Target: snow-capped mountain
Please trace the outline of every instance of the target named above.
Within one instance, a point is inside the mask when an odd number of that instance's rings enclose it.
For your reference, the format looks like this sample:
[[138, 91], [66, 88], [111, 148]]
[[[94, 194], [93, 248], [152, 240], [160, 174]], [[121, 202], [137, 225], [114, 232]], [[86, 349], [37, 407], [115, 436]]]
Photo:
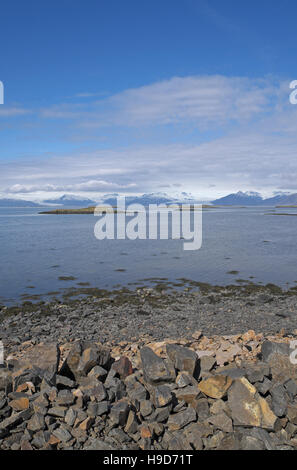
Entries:
[[239, 192], [227, 195], [227, 196], [212, 201], [212, 204], [217, 205], [262, 205], [263, 203], [263, 199], [261, 195], [259, 193], [255, 192], [245, 192], [239, 191]]
[[41, 205], [37, 203], [30, 201], [18, 199], [0, 198], [0, 207], [9, 207], [20, 208], [41, 207]]
[[238, 193], [230, 194], [224, 197], [212, 201], [212, 204], [217, 205], [231, 205], [260, 206], [292, 205], [297, 204], [297, 194], [283, 193], [275, 193], [272, 197], [264, 199], [259, 193], [255, 192], [243, 192], [239, 191]]
[[[126, 205], [135, 204], [140, 204], [144, 206], [147, 206], [151, 204], [160, 204], [183, 203], [194, 203], [195, 201], [192, 195], [184, 192], [177, 194], [172, 195], [168, 195], [167, 193], [158, 192], [156, 193], [152, 193], [144, 194], [140, 196], [126, 196], [125, 199]], [[114, 195], [108, 195], [103, 198], [102, 202], [108, 204], [112, 205], [116, 205], [117, 201], [118, 194]]]
[[84, 207], [93, 206], [97, 204], [97, 202], [93, 200], [89, 199], [83, 199], [79, 196], [73, 195], [66, 195], [66, 194], [58, 198], [45, 200], [44, 203], [52, 205], [56, 205], [66, 207]]

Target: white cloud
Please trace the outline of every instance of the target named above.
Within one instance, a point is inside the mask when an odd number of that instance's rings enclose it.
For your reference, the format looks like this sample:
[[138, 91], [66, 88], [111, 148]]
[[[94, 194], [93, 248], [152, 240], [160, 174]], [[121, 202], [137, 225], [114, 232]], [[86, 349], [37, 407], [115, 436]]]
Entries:
[[[85, 104], [78, 103], [74, 105], [64, 104], [41, 111], [46, 126], [47, 118], [64, 118], [75, 134], [81, 134], [83, 128], [94, 128], [94, 133], [99, 133], [96, 126], [110, 128], [119, 136], [116, 144], [111, 138], [108, 149], [96, 148], [86, 151], [79, 150], [54, 155], [0, 162], [0, 191], [10, 194], [25, 194], [31, 197], [37, 194], [64, 192], [74, 192], [88, 194], [115, 191], [122, 193], [158, 191], [160, 187], [167, 188], [180, 188], [199, 196], [211, 194], [215, 197], [224, 191], [228, 192], [240, 189], [270, 192], [279, 189], [296, 190], [297, 172], [296, 150], [297, 146], [297, 107], [289, 104], [289, 83], [265, 79], [232, 78], [219, 76], [177, 78], [122, 92], [111, 97]], [[177, 132], [170, 140], [163, 127], [174, 129], [200, 129], [190, 140], [179, 140]], [[127, 138], [127, 126], [135, 129], [139, 135], [138, 146]], [[142, 130], [152, 127], [150, 143], [142, 139]], [[162, 146], [154, 136], [165, 135]], [[121, 135], [126, 139], [123, 146], [119, 143]], [[65, 125], [58, 121], [59, 129]]]
[[233, 122], [245, 122], [268, 111], [271, 106], [276, 106], [281, 85], [267, 79], [252, 79], [237, 77], [227, 77], [219, 76], [179, 77], [134, 89], [129, 89], [108, 98], [86, 104], [66, 104], [58, 105], [42, 110], [41, 115], [46, 118], [65, 119], [76, 119], [82, 127], [90, 128], [114, 126], [127, 126], [134, 127], [178, 124], [190, 122], [203, 129], [215, 126], [224, 126]]

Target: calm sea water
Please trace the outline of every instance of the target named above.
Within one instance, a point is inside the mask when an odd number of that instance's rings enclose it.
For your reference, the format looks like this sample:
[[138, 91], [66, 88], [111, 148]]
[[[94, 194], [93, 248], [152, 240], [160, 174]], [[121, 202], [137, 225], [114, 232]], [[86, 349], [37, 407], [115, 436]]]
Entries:
[[[203, 211], [203, 245], [199, 251], [183, 251], [183, 240], [110, 240], [98, 241], [94, 235], [94, 225], [97, 220], [93, 215], [38, 215], [38, 209], [24, 209], [0, 208], [0, 302], [9, 303], [19, 300], [23, 294], [45, 294], [49, 292], [77, 286], [79, 282], [88, 282], [92, 286], [102, 288], [112, 288], [117, 284], [125, 285], [149, 278], [166, 278], [173, 280], [184, 278], [223, 285], [233, 283], [238, 279], [249, 279], [252, 275], [254, 282], [273, 283], [284, 286], [297, 282], [297, 217], [264, 215], [274, 208], [225, 208]], [[74, 276], [76, 280], [60, 281], [60, 276]], [[226, 274], [231, 271], [239, 271], [236, 275]], [[295, 209], [282, 209], [286, 213]]]

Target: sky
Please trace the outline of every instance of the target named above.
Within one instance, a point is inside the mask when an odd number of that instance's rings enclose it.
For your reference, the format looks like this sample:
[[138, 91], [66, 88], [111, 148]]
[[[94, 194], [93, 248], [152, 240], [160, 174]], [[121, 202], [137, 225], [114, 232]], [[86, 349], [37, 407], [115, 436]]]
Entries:
[[4, 85], [4, 104], [0, 104], [0, 196], [33, 200], [52, 199], [63, 194], [75, 194], [95, 200], [108, 193], [131, 194], [162, 192], [173, 194], [186, 191], [199, 199], [213, 199], [240, 190], [254, 190], [268, 196], [276, 192], [297, 192], [297, 106], [290, 103], [290, 83], [297, 79], [296, 0], [269, 1], [207, 0], [64, 0], [55, 1], [12, 0], [1, 4], [0, 57], [0, 80]]

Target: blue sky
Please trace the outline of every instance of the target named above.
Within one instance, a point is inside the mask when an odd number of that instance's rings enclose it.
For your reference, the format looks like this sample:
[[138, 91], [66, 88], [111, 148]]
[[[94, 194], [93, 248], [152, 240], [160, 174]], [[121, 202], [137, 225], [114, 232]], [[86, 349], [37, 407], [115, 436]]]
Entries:
[[241, 2], [233, 0], [128, 0], [24, 1], [13, 1], [1, 3], [1, 46], [0, 79], [5, 85], [5, 104], [0, 106], [0, 195], [4, 196], [37, 199], [73, 193], [95, 198], [110, 192], [128, 193], [188, 191], [201, 198], [215, 197], [237, 190], [258, 190], [268, 195], [274, 191], [297, 191], [296, 133], [297, 109], [289, 103], [289, 82], [297, 78], [296, 61], [296, 31], [297, 5], [295, 0]]

